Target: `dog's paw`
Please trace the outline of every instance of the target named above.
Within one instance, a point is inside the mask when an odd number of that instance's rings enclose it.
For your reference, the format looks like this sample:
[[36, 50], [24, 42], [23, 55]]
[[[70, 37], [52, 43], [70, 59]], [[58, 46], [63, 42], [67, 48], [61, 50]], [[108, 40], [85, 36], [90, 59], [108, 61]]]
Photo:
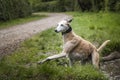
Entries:
[[49, 59], [45, 59], [41, 61], [36, 62], [38, 63], [36, 64], [42, 64], [47, 61], [49, 61]]
[[37, 64], [43, 64], [45, 62], [41, 61], [38, 61]]

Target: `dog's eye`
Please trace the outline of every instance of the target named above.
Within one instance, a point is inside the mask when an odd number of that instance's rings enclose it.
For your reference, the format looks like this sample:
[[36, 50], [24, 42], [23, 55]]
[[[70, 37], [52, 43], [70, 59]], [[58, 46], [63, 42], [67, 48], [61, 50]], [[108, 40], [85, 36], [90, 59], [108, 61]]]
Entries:
[[64, 26], [62, 23], [61, 26]]

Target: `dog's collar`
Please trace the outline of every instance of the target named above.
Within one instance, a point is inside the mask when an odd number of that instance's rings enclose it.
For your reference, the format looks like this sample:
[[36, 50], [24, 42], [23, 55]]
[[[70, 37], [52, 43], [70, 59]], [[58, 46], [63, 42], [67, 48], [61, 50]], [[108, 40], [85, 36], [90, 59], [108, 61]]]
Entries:
[[64, 32], [62, 32], [62, 36], [63, 35], [72, 31], [72, 29], [70, 25], [69, 24], [69, 29]]

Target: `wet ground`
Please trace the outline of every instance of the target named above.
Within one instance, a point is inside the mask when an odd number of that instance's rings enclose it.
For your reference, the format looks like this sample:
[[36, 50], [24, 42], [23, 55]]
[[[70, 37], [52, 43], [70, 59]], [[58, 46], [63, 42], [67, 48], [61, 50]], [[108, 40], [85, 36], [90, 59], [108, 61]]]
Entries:
[[101, 70], [105, 72], [104, 73], [108, 76], [110, 80], [120, 80], [120, 59], [116, 59], [111, 61], [107, 61], [103, 63], [102, 62]]

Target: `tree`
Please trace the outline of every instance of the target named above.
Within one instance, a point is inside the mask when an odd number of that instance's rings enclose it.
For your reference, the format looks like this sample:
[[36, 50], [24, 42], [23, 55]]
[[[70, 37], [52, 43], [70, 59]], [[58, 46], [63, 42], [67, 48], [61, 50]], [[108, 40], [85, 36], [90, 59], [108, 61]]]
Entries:
[[0, 0], [0, 21], [5, 21], [17, 18], [22, 17], [28, 16], [31, 15], [31, 7], [29, 2], [27, 1], [29, 0], [19, 0], [21, 1], [17, 0]]

